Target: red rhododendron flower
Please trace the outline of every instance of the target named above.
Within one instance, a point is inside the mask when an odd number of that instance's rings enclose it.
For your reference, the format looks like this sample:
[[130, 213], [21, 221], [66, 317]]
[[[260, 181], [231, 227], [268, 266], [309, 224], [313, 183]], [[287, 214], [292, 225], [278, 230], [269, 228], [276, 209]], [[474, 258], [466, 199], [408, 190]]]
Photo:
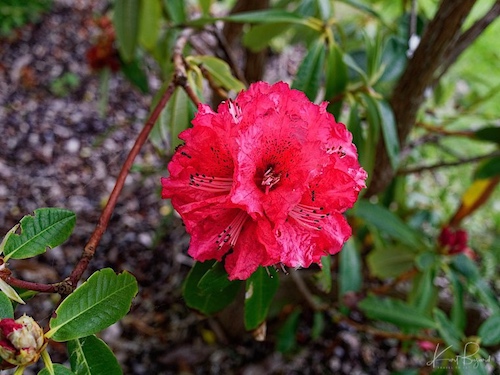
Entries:
[[162, 179], [162, 198], [171, 198], [173, 206], [181, 216], [191, 237], [189, 254], [199, 262], [211, 259], [224, 260], [230, 279], [246, 279], [259, 267], [281, 264], [292, 267], [307, 267], [314, 263], [319, 263], [322, 256], [338, 252], [351, 234], [351, 229], [342, 213], [354, 204], [361, 188], [365, 187], [366, 172], [360, 167], [351, 135], [344, 125], [336, 122], [333, 116], [326, 111], [326, 103], [319, 105], [310, 102], [302, 92], [290, 89], [288, 85], [282, 82], [271, 85], [260, 81], [239, 94], [235, 100], [222, 103], [216, 112], [206, 105], [201, 104], [191, 127], [178, 136], [186, 143], [178, 148], [169, 165], [170, 177]]

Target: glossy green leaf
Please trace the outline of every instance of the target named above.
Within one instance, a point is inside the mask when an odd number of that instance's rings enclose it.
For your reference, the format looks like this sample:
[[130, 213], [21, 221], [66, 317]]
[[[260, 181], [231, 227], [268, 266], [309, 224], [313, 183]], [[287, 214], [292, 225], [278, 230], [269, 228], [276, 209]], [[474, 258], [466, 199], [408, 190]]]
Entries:
[[[201, 312], [206, 315], [211, 315], [221, 310], [233, 302], [241, 287], [242, 282], [238, 280], [230, 282], [229, 285], [221, 289], [219, 287], [215, 288], [209, 288], [201, 289], [199, 285], [201, 281], [206, 274], [212, 271], [215, 261], [206, 261], [204, 262], [196, 262], [185, 280], [183, 287], [183, 296], [187, 305], [188, 306]], [[211, 277], [207, 276], [202, 286], [207, 284]], [[221, 285], [219, 279], [218, 286]]]
[[324, 97], [326, 101], [331, 101], [335, 99], [335, 101], [329, 104], [328, 110], [337, 118], [340, 116], [340, 111], [343, 103], [341, 96], [345, 92], [348, 82], [348, 70], [346, 65], [343, 60], [342, 50], [336, 45], [331, 45], [326, 57], [325, 72], [325, 93]]
[[301, 312], [300, 308], [295, 308], [292, 312], [287, 318], [278, 333], [277, 344], [277, 350], [282, 353], [288, 353], [292, 351], [297, 345], [296, 338], [297, 329]]
[[348, 292], [357, 292], [361, 289], [362, 281], [362, 265], [361, 258], [354, 239], [352, 238], [346, 242], [339, 255], [339, 278], [338, 282], [339, 300]]
[[152, 50], [156, 45], [160, 30], [160, 23], [162, 15], [162, 9], [161, 0], [149, 0], [140, 2], [140, 11], [139, 34], [139, 42], [148, 50]]
[[108, 346], [100, 339], [93, 335], [68, 341], [67, 346], [72, 371], [77, 375], [99, 375], [103, 374], [110, 375], [121, 375], [123, 372], [115, 356]]
[[339, 0], [339, 1], [349, 5], [355, 9], [361, 11], [366, 12], [366, 13], [379, 19], [382, 19], [380, 15], [372, 8], [367, 5], [363, 2], [359, 0]]
[[485, 141], [493, 142], [499, 144], [500, 144], [500, 127], [498, 126], [489, 126], [476, 130], [474, 133], [474, 138]]
[[[66, 367], [60, 364], [55, 363], [57, 364], [53, 364], [53, 368], [54, 372], [52, 373], [45, 367], [40, 372], [39, 370], [38, 375], [76, 375], [76, 374]], [[87, 375], [91, 375], [93, 374], [89, 374]]]
[[376, 204], [373, 204], [366, 200], [359, 200], [354, 209], [354, 214], [358, 217], [364, 220], [371, 226], [378, 229], [381, 232], [415, 250], [420, 250], [426, 247], [425, 246], [421, 238], [421, 234], [405, 223], [396, 215], [384, 207]]
[[365, 71], [359, 66], [356, 62], [349, 54], [345, 53], [343, 56], [343, 61], [347, 67], [358, 74], [366, 85], [368, 85], [368, 78]]
[[76, 215], [72, 211], [56, 208], [42, 208], [34, 210], [34, 216], [25, 216], [20, 220], [21, 234], [11, 234], [4, 245], [5, 262], [10, 258], [17, 259], [22, 259], [32, 257], [44, 253], [47, 248], [53, 248], [61, 244], [69, 237], [73, 230], [76, 220]]
[[184, 0], [163, 0], [163, 3], [168, 14], [170, 20], [177, 24], [183, 23], [187, 20], [186, 13], [186, 4]]
[[434, 321], [424, 315], [414, 307], [400, 300], [389, 298], [381, 298], [373, 296], [368, 296], [357, 305], [369, 318], [376, 320], [380, 320], [394, 324], [403, 329], [426, 328], [434, 328], [436, 325]]
[[258, 24], [263, 23], [287, 23], [304, 25], [317, 30], [322, 23], [320, 20], [312, 18], [307, 18], [299, 14], [294, 13], [278, 9], [267, 9], [265, 10], [253, 11], [238, 13], [223, 17], [218, 18], [218, 20], [246, 23], [254, 23]]
[[263, 267], [259, 267], [246, 281], [245, 305], [244, 314], [244, 318], [245, 328], [248, 330], [256, 329], [266, 319], [270, 305], [277, 290], [279, 285], [279, 279], [276, 271], [271, 266], [267, 270]]
[[500, 157], [493, 157], [486, 160], [479, 164], [477, 169], [474, 174], [474, 179], [477, 180], [484, 179], [488, 179], [494, 177], [500, 176]]
[[135, 51], [138, 39], [140, 10], [140, 2], [136, 0], [115, 0], [114, 5], [114, 12], [113, 19], [118, 45], [118, 49], [121, 57], [124, 62], [131, 62], [135, 55]]
[[312, 101], [316, 100], [320, 86], [322, 75], [322, 68], [324, 64], [326, 52], [324, 43], [321, 39], [317, 39], [310, 47], [304, 59], [299, 67], [294, 81], [291, 87], [304, 92], [308, 98]]
[[243, 45], [255, 52], [259, 51], [267, 47], [270, 43], [272, 39], [282, 34], [289, 29], [290, 29], [291, 25], [290, 23], [273, 23], [271, 24], [262, 24], [253, 26], [243, 37]]
[[463, 335], [448, 318], [442, 310], [435, 308], [434, 311], [434, 318], [436, 322], [438, 331], [440, 335], [443, 339], [447, 345], [451, 346], [451, 349], [456, 352], [462, 351], [461, 343]]
[[214, 82], [218, 85], [222, 87], [227, 90], [231, 90], [238, 92], [246, 88], [245, 87], [244, 84], [232, 75], [231, 70], [228, 64], [224, 61], [218, 58], [213, 56], [204, 55], [202, 56], [190, 56], [186, 59], [189, 63], [193, 63], [200, 66], [204, 67], [210, 75]]
[[384, 246], [380, 247], [377, 247], [368, 254], [367, 261], [371, 275], [381, 278], [397, 277], [413, 268], [416, 255], [414, 251], [404, 246]]
[[490, 345], [495, 345], [500, 344], [500, 315], [492, 315], [485, 321], [481, 325], [478, 330], [478, 335], [481, 339], [481, 344], [489, 346]]
[[14, 311], [12, 303], [10, 299], [2, 292], [0, 292], [0, 319], [9, 318], [14, 318]]
[[131, 60], [133, 61], [123, 63], [121, 66], [121, 70], [127, 79], [144, 93], [147, 93], [149, 90], [148, 77], [144, 71], [141, 67], [142, 63], [138, 60]]
[[49, 321], [50, 329], [46, 335], [56, 341], [66, 341], [88, 336], [103, 330], [118, 321], [129, 311], [132, 300], [138, 291], [137, 281], [129, 272], [124, 272], [117, 274], [109, 267], [93, 273], [90, 278], [80, 286], [61, 303], [56, 311], [56, 316]]

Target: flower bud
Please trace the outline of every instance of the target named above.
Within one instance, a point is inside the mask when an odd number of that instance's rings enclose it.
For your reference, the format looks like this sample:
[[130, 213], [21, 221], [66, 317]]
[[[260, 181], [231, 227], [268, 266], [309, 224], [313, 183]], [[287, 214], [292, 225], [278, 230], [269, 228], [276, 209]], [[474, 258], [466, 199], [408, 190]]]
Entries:
[[25, 365], [33, 363], [37, 361], [41, 352], [45, 346], [44, 334], [42, 328], [30, 317], [24, 315], [16, 320], [8, 318], [0, 320], [0, 356], [9, 363], [15, 365]]

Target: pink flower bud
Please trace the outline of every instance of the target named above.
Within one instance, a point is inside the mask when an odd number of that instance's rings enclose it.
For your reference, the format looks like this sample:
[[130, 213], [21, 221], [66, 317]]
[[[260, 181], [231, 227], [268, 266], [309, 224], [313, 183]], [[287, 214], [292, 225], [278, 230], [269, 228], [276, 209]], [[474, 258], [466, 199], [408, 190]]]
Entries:
[[436, 344], [433, 343], [429, 341], [418, 341], [418, 346], [419, 346], [421, 350], [426, 351], [434, 351], [435, 349]]
[[40, 326], [30, 317], [24, 315], [16, 320], [8, 318], [0, 320], [0, 355], [4, 360], [13, 365], [25, 365], [33, 363], [37, 361], [45, 345], [44, 333]]

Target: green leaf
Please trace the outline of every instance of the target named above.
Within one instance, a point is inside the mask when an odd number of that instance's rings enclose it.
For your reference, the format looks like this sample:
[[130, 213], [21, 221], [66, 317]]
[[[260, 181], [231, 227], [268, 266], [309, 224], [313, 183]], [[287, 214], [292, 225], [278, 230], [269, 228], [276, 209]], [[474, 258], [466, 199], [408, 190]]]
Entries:
[[223, 264], [220, 262], [215, 262], [213, 266], [202, 276], [198, 283], [197, 287], [205, 294], [210, 293], [220, 293], [233, 282], [229, 280], [228, 275], [224, 268]]
[[273, 23], [271, 24], [263, 24], [254, 26], [244, 35], [243, 40], [243, 45], [248, 48], [254, 52], [257, 52], [267, 47], [272, 39], [282, 34], [290, 28], [292, 24], [286, 23]]
[[208, 16], [210, 11], [211, 3], [212, 5], [212, 0], [199, 0], [199, 4], [203, 15]]
[[20, 235], [14, 234], [10, 235], [4, 246], [5, 262], [10, 258], [17, 259], [22, 259], [32, 257], [44, 253], [48, 247], [53, 248], [61, 244], [69, 237], [73, 230], [76, 220], [76, 215], [72, 211], [56, 208], [41, 208], [34, 211], [35, 216], [25, 216], [20, 220], [21, 231]]
[[326, 52], [325, 51], [325, 46], [323, 40], [318, 39], [310, 47], [304, 59], [300, 65], [294, 81], [292, 85], [292, 89], [296, 89], [304, 92], [311, 101], [315, 100], [318, 94]]
[[360, 291], [362, 283], [362, 265], [360, 255], [353, 238], [346, 242], [339, 256], [339, 278], [338, 282], [339, 286], [339, 299], [341, 302], [343, 296], [348, 292], [356, 292]]
[[434, 318], [436, 322], [438, 331], [440, 335], [443, 339], [447, 345], [451, 346], [454, 352], [459, 352], [461, 349], [461, 342], [463, 335], [448, 318], [442, 310], [435, 308], [434, 311]]
[[148, 50], [152, 50], [155, 48], [160, 29], [160, 24], [162, 13], [162, 6], [160, 0], [149, 0], [145, 1], [141, 1], [139, 29], [139, 42]]
[[51, 330], [45, 335], [56, 341], [66, 341], [83, 337], [99, 332], [120, 320], [129, 310], [132, 300], [138, 291], [137, 280], [127, 271], [117, 274], [111, 269], [107, 268], [96, 272], [85, 282], [66, 298], [56, 310], [56, 317], [51, 319], [49, 323]]
[[500, 127], [496, 126], [489, 126], [476, 130], [474, 133], [474, 138], [480, 140], [493, 142], [499, 144], [500, 144]]
[[218, 20], [246, 23], [254, 23], [258, 24], [263, 23], [270, 23], [274, 24], [279, 23], [287, 23], [304, 25], [317, 30], [322, 23], [321, 20], [313, 18], [306, 18], [299, 14], [293, 13], [278, 9], [267, 9], [265, 10], [261, 10], [238, 13], [223, 17], [218, 18]]
[[189, 63], [193, 63], [197, 65], [203, 66], [207, 71], [216, 84], [228, 90], [232, 90], [238, 92], [246, 88], [245, 87], [244, 84], [233, 76], [230, 68], [228, 64], [224, 61], [218, 58], [213, 56], [204, 55], [202, 56], [190, 56], [185, 59]]
[[430, 268], [416, 275], [413, 280], [412, 290], [409, 296], [408, 302], [424, 315], [430, 316], [437, 300], [438, 290], [434, 284], [435, 270]]
[[329, 104], [329, 111], [338, 119], [342, 105], [342, 100], [338, 97], [345, 92], [348, 82], [348, 70], [346, 65], [343, 60], [342, 50], [336, 45], [331, 45], [326, 58], [325, 71], [325, 93], [324, 98], [328, 101], [335, 98], [336, 102]]
[[462, 284], [457, 276], [455, 271], [450, 270], [447, 273], [448, 279], [450, 280], [452, 288], [453, 302], [450, 313], [451, 320], [457, 329], [461, 331], [465, 329], [467, 320], [466, 315], [464, 299], [464, 289]]
[[246, 283], [244, 318], [245, 328], [248, 330], [256, 329], [266, 318], [271, 303], [279, 285], [279, 279], [276, 271], [272, 268], [268, 268], [268, 270], [260, 266], [248, 279]]
[[228, 286], [220, 289], [220, 280], [217, 281], [218, 288], [207, 288], [206, 285], [212, 278], [212, 276], [207, 276], [202, 284], [204, 289], [199, 288], [200, 283], [207, 273], [211, 272], [213, 273], [213, 279], [217, 279], [218, 268], [216, 272], [213, 268], [216, 261], [207, 261], [205, 262], [196, 262], [185, 280], [183, 287], [183, 296], [187, 305], [188, 306], [201, 312], [206, 315], [211, 315], [221, 310], [233, 302], [241, 287], [241, 281], [237, 280], [230, 282]]
[[122, 73], [124, 74], [127, 79], [144, 93], [148, 93], [149, 89], [148, 79], [146, 73], [142, 70], [141, 65], [142, 65], [140, 61], [136, 59], [132, 61], [128, 62], [124, 62], [121, 66]]
[[131, 62], [135, 55], [135, 51], [138, 39], [140, 8], [140, 2], [136, 0], [116, 0], [114, 3], [114, 13], [113, 20], [118, 44], [118, 48], [120, 55], [124, 62]]
[[323, 314], [323, 312], [317, 311], [315, 311], [313, 317], [313, 322], [311, 330], [311, 338], [314, 340], [321, 338], [324, 331], [326, 325], [325, 322], [325, 318]]
[[119, 375], [123, 374], [120, 366], [115, 356], [108, 346], [100, 339], [93, 335], [68, 341], [67, 346], [72, 371], [77, 375], [98, 375], [102, 374], [111, 375]]
[[500, 315], [492, 315], [485, 321], [481, 325], [478, 330], [478, 335], [481, 339], [481, 344], [488, 346], [492, 345], [496, 345], [500, 343]]
[[187, 20], [185, 6], [186, 5], [184, 0], [163, 0], [163, 3], [169, 16], [170, 20], [177, 24], [183, 23]]
[[388, 102], [384, 100], [378, 100], [377, 102], [381, 119], [381, 127], [383, 136], [385, 143], [386, 149], [393, 169], [396, 170], [399, 163], [400, 146], [397, 132], [396, 123], [393, 111]]
[[0, 292], [0, 319], [9, 318], [14, 318], [14, 311], [12, 303], [10, 299], [2, 292]]
[[15, 301], [21, 304], [25, 304], [24, 300], [19, 296], [16, 290], [5, 281], [4, 280], [0, 278], [0, 289], [5, 296], [7, 297], [11, 300]]
[[282, 353], [288, 353], [292, 351], [296, 346], [296, 337], [297, 329], [301, 312], [300, 308], [295, 308], [292, 312], [287, 318], [278, 333], [277, 346], [277, 350]]
[[406, 224], [397, 216], [386, 208], [380, 205], [373, 204], [366, 200], [359, 200], [354, 209], [354, 214], [365, 221], [372, 226], [378, 229], [379, 231], [404, 244], [415, 250], [420, 250], [425, 247], [425, 246], [421, 238], [421, 234]]
[[369, 81], [365, 71], [362, 69], [350, 55], [346, 53], [344, 53], [343, 57], [343, 61], [348, 68], [357, 73], [358, 73], [364, 83], [368, 86]]
[[321, 264], [322, 266], [320, 271], [314, 275], [319, 289], [327, 294], [331, 291], [332, 285], [331, 262], [331, 258], [330, 254], [325, 256], [321, 257]]
[[377, 247], [368, 254], [367, 261], [371, 274], [380, 278], [385, 278], [396, 277], [413, 268], [416, 255], [414, 251], [404, 246], [385, 246], [381, 247]]
[[[177, 87], [163, 110], [154, 126], [150, 135], [151, 142], [159, 149], [165, 149], [171, 153], [182, 142], [178, 137], [181, 132], [189, 127], [195, 108], [189, 99], [182, 87]], [[159, 99], [170, 84], [166, 83], [163, 88], [159, 91]], [[156, 106], [157, 100], [153, 100], [152, 109]]]
[[380, 298], [373, 296], [368, 296], [357, 305], [369, 318], [376, 320], [380, 320], [394, 324], [403, 329], [424, 328], [433, 328], [437, 325], [433, 320], [422, 315], [423, 314], [414, 307], [400, 300], [389, 298]]
[[492, 157], [480, 163], [480, 164], [474, 174], [474, 179], [477, 180], [484, 179], [488, 179], [494, 177], [500, 176], [500, 157]]
[[[53, 364], [53, 368], [54, 372], [52, 374], [45, 366], [39, 373], [38, 371], [38, 375], [75, 375], [71, 370], [64, 366], [56, 363], [57, 364]], [[92, 375], [90, 374], [88, 373], [88, 375]]]

